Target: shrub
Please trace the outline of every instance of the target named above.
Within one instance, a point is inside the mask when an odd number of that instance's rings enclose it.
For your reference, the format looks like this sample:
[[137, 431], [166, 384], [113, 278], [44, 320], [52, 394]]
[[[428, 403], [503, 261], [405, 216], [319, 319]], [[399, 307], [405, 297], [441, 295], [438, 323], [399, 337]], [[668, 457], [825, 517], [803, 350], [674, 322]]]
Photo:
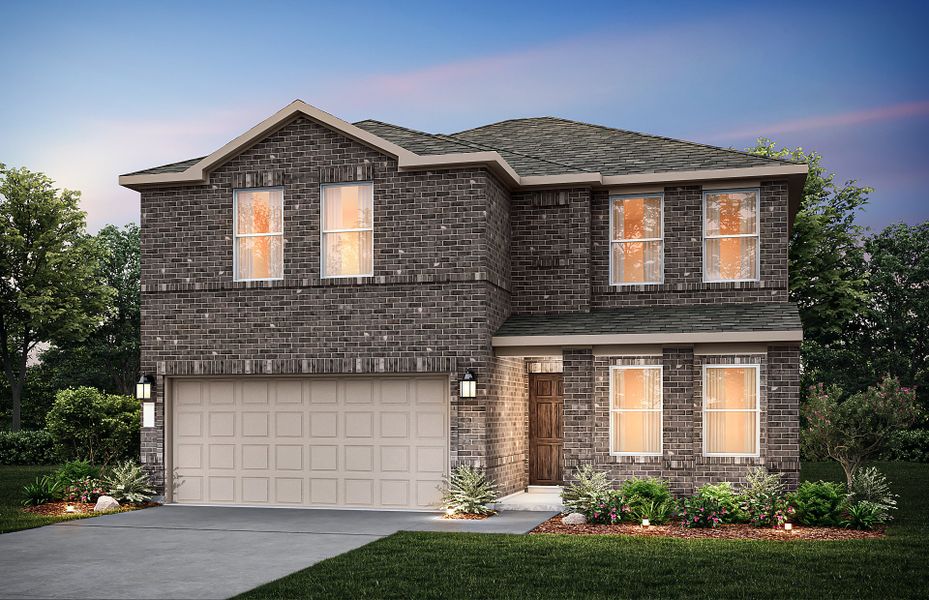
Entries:
[[747, 514], [741, 509], [742, 498], [729, 482], [723, 482], [715, 484], [706, 484], [697, 490], [695, 496], [708, 500], [712, 500], [719, 506], [722, 523], [735, 523], [746, 522], [748, 518]]
[[638, 521], [648, 518], [651, 524], [662, 524], [667, 522], [674, 513], [675, 503], [673, 499], [669, 498], [664, 500], [659, 500], [653, 499], [640, 501], [634, 505], [630, 505], [630, 514]]
[[46, 475], [36, 479], [33, 483], [25, 485], [23, 491], [24, 498], [22, 502], [24, 506], [36, 506], [57, 500], [59, 499], [61, 492], [60, 486], [55, 478], [48, 475]]
[[65, 458], [86, 460], [93, 464], [108, 464], [117, 460], [134, 458], [138, 452], [140, 423], [140, 409], [138, 401], [126, 396], [108, 395], [89, 387], [62, 390], [57, 393], [55, 402], [47, 416], [47, 426]]
[[892, 493], [885, 476], [873, 466], [865, 469], [859, 469], [854, 476], [850, 493], [850, 499], [853, 503], [868, 502], [881, 506], [888, 512], [888, 520], [890, 510], [895, 510], [898, 496]]
[[715, 498], [697, 494], [692, 497], [681, 499], [677, 517], [681, 520], [682, 526], [689, 528], [715, 528], [722, 522], [727, 512]]
[[51, 434], [45, 430], [32, 431], [24, 430], [16, 432], [0, 431], [0, 465], [35, 465], [54, 464], [57, 460], [57, 453], [54, 446], [54, 440]]
[[91, 477], [84, 477], [73, 482], [65, 487], [63, 494], [65, 500], [75, 502], [81, 502], [86, 503], [95, 502], [100, 496], [105, 494], [105, 490], [101, 481]]
[[494, 512], [488, 505], [496, 501], [497, 495], [495, 483], [487, 478], [483, 470], [466, 465], [460, 465], [453, 470], [445, 485], [442, 498], [442, 507], [452, 514], [460, 513], [486, 515]]
[[780, 527], [793, 516], [795, 511], [786, 501], [784, 497], [785, 484], [780, 473], [768, 473], [764, 467], [757, 467], [750, 470], [747, 475], [740, 491], [743, 500], [742, 509], [747, 515], [750, 523], [758, 527]]
[[929, 429], [914, 429], [912, 430], [900, 430], [893, 433], [888, 441], [886, 449], [882, 453], [880, 458], [887, 460], [913, 462], [929, 462]]
[[843, 485], [836, 483], [820, 481], [816, 482], [804, 481], [789, 498], [790, 505], [796, 510], [796, 521], [804, 525], [817, 526], [832, 526], [837, 524], [846, 500], [846, 491]]
[[889, 515], [886, 509], [880, 505], [867, 501], [861, 501], [847, 506], [840, 520], [841, 525], [848, 528], [868, 530], [877, 525], [882, 524], [890, 519]]
[[606, 473], [597, 471], [590, 465], [584, 465], [577, 470], [573, 482], [563, 488], [561, 495], [562, 502], [566, 508], [566, 512], [579, 512], [586, 515], [601, 503], [606, 500], [611, 490], [611, 482]]
[[99, 479], [100, 473], [100, 469], [86, 461], [80, 460], [67, 462], [55, 472], [54, 476], [62, 487], [67, 487], [85, 478]]
[[619, 490], [626, 502], [634, 512], [639, 506], [653, 502], [660, 504], [664, 502], [670, 502], [672, 498], [668, 484], [660, 479], [654, 478], [639, 478], [633, 477], [623, 482]]
[[125, 461], [114, 466], [103, 479], [102, 483], [106, 493], [120, 502], [141, 503], [151, 499], [155, 492], [151, 487], [150, 479], [140, 466], [132, 461]]
[[589, 523], [598, 524], [616, 524], [632, 517], [630, 508], [620, 491], [611, 490], [603, 497], [587, 507], [583, 512]]

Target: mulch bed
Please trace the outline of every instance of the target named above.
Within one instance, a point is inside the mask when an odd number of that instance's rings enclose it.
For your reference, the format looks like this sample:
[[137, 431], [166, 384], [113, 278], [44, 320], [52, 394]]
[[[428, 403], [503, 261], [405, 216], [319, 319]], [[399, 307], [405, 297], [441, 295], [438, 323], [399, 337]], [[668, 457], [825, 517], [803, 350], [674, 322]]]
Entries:
[[[93, 513], [95, 503], [68, 502], [62, 501], [60, 502], [52, 502], [36, 506], [24, 507], [23, 511], [46, 516], [65, 516], [75, 514], [82, 514]], [[130, 504], [122, 505], [118, 508], [107, 512], [126, 512], [160, 505], [152, 501], [140, 504]], [[66, 507], [70, 505], [74, 508], [74, 512], [67, 512]]]
[[807, 527], [794, 524], [792, 533], [781, 529], [761, 528], [745, 524], [735, 524], [721, 525], [716, 528], [684, 528], [678, 524], [654, 525], [646, 529], [637, 524], [597, 525], [566, 525], [561, 522], [561, 516], [557, 516], [542, 523], [529, 533], [536, 534], [617, 535], [629, 535], [645, 537], [666, 537], [692, 539], [735, 539], [781, 541], [814, 540], [820, 541], [841, 540], [874, 539], [884, 537], [884, 529], [864, 531], [830, 527]]
[[495, 515], [497, 513], [493, 513], [489, 515], [485, 515], [465, 513], [450, 514], [444, 515], [443, 518], [453, 520], [482, 520]]

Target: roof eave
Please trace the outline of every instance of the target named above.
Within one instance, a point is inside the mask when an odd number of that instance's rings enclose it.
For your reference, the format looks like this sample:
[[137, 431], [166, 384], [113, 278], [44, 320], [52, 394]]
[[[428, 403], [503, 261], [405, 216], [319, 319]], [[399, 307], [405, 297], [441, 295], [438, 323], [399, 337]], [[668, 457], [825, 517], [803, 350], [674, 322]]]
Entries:
[[671, 344], [764, 342], [773, 343], [793, 342], [800, 343], [803, 339], [803, 329], [784, 330], [722, 331], [710, 332], [676, 332], [605, 334], [573, 334], [551, 335], [499, 336], [492, 337], [492, 347], [506, 347], [581, 346], [643, 344]]

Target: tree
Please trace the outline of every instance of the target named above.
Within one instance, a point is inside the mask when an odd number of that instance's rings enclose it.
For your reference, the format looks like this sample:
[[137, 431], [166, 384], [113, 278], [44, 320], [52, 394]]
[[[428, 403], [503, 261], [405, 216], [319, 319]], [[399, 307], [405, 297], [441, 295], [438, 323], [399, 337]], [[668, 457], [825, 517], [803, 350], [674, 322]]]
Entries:
[[871, 305], [866, 325], [866, 347], [862, 350], [869, 355], [877, 372], [889, 373], [899, 378], [903, 385], [915, 387], [921, 406], [929, 410], [929, 221], [916, 225], [895, 224], [868, 238], [865, 245]]
[[21, 426], [22, 396], [30, 356], [40, 342], [64, 343], [82, 337], [97, 324], [103, 306], [109, 295], [109, 290], [95, 281], [93, 274], [98, 262], [98, 252], [96, 242], [85, 233], [85, 215], [78, 207], [79, 192], [55, 189], [51, 180], [43, 174], [31, 172], [24, 168], [12, 169], [0, 164], [0, 361], [9, 386], [12, 406], [11, 427], [15, 432]]
[[838, 384], [851, 391], [859, 391], [876, 382], [878, 375], [862, 352], [864, 330], [870, 309], [868, 277], [864, 242], [866, 230], [855, 223], [856, 216], [867, 203], [871, 188], [860, 186], [853, 180], [840, 185], [835, 182], [835, 173], [827, 173], [822, 164], [822, 156], [815, 152], [806, 153], [803, 149], [777, 148], [774, 142], [761, 137], [749, 152], [757, 155], [805, 162], [809, 169], [798, 211], [789, 238], [789, 298], [798, 305], [804, 329], [804, 341], [802, 347], [803, 373], [803, 391], [815, 383]]
[[71, 460], [86, 460], [95, 465], [107, 465], [118, 460], [135, 458], [138, 452], [141, 413], [139, 403], [132, 397], [105, 394], [93, 388], [81, 387], [74, 389], [66, 389], [58, 392], [54, 403], [47, 416], [47, 428], [54, 438], [61, 455]]
[[842, 389], [835, 385], [827, 386], [820, 384], [812, 389], [803, 408], [803, 417], [806, 426], [800, 434], [806, 455], [819, 459], [830, 458], [841, 464], [847, 479], [848, 489], [852, 490], [852, 482], [856, 471], [865, 459], [882, 451], [893, 433], [911, 426], [917, 418], [918, 410], [914, 392], [911, 388], [901, 387], [898, 380], [892, 377], [885, 377], [879, 384], [845, 398]]
[[95, 275], [98, 282], [111, 288], [114, 292], [101, 322], [84, 339], [52, 347], [41, 354], [42, 367], [53, 372], [60, 388], [75, 386], [90, 386], [116, 394], [131, 394], [140, 369], [140, 238], [138, 224], [129, 224], [122, 228], [111, 225], [104, 227], [96, 236], [101, 256]]

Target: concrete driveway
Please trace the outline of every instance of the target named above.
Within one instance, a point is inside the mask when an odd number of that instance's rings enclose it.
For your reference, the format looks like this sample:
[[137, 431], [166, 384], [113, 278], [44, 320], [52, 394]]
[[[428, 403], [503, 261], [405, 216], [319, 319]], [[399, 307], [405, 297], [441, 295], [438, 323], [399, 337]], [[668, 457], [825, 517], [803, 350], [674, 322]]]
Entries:
[[526, 533], [553, 513], [508, 511], [484, 521], [442, 520], [434, 513], [380, 511], [213, 507], [165, 506], [133, 512], [110, 515], [0, 535], [0, 598], [226, 598], [402, 530], [501, 533]]

